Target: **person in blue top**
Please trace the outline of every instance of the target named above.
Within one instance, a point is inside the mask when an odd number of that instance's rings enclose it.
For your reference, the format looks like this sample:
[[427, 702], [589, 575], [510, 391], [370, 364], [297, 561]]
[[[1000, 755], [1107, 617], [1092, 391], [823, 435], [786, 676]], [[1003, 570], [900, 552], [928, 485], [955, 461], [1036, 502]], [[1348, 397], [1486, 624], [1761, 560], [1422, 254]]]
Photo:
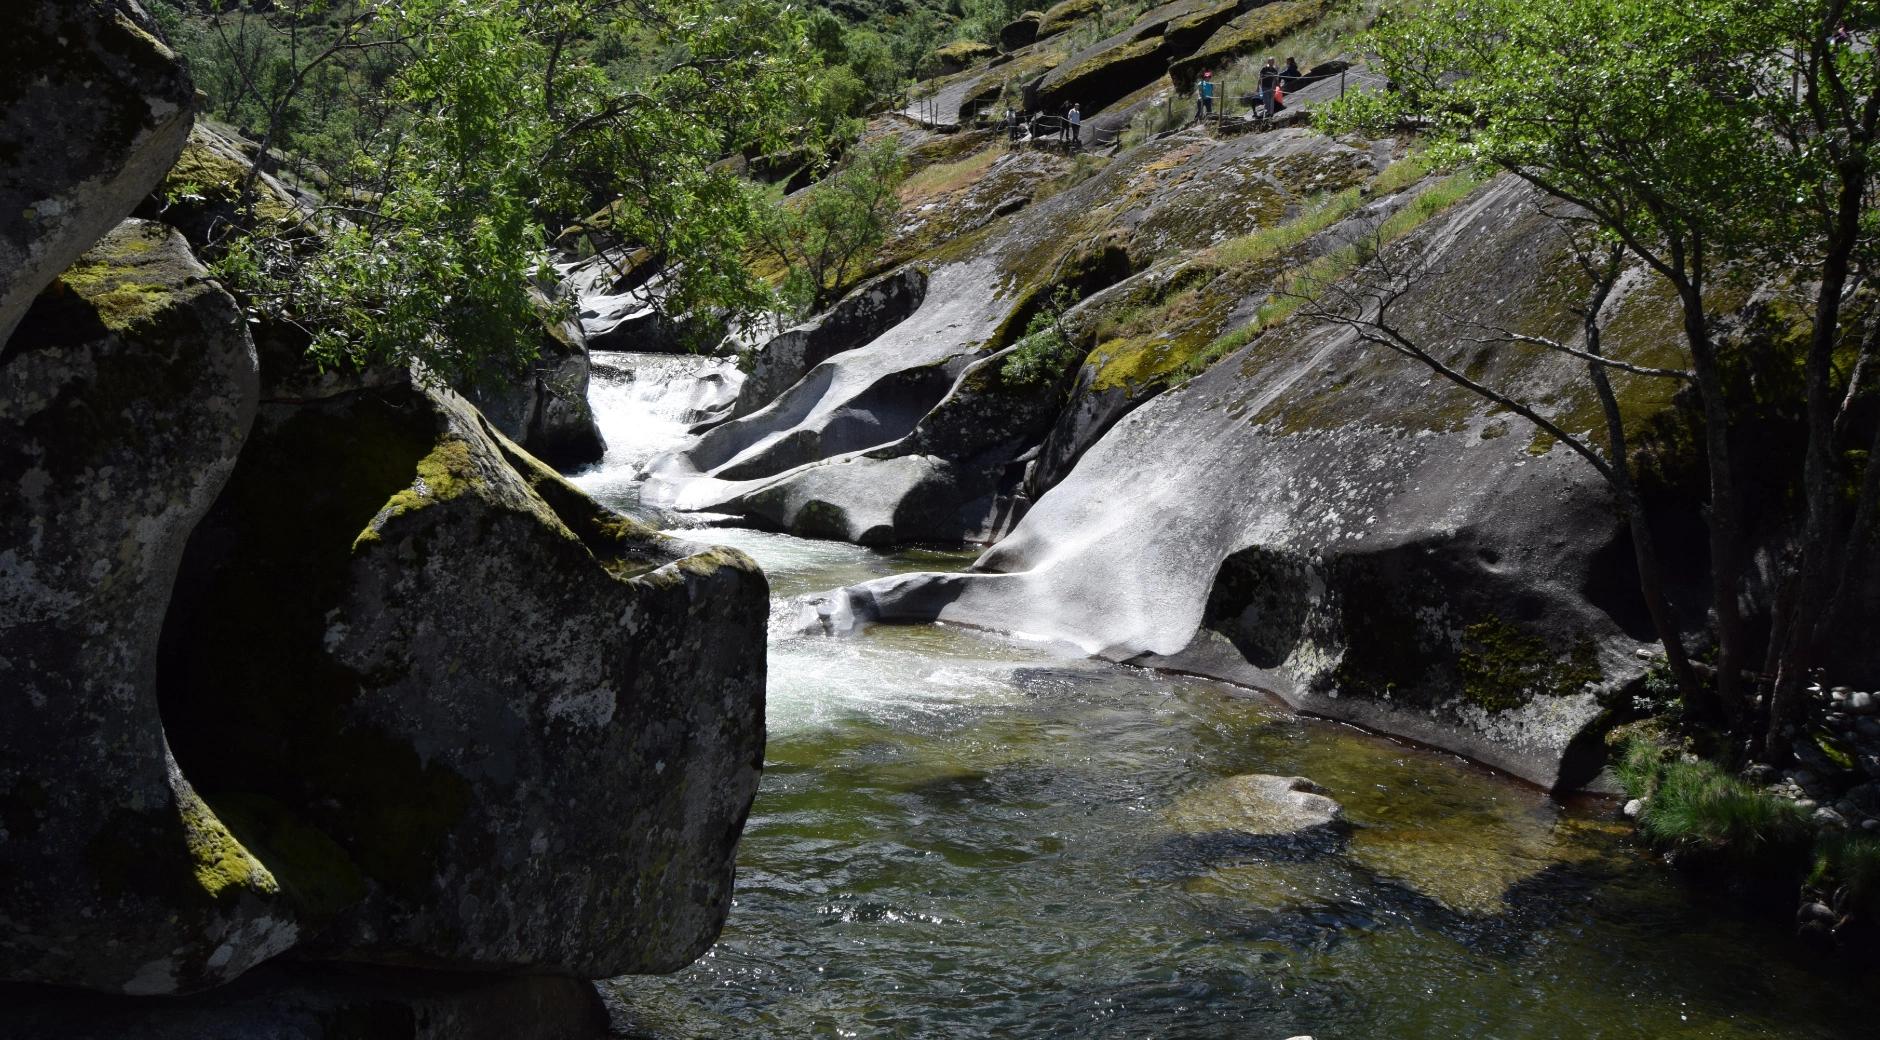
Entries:
[[1204, 70], [1198, 88], [1199, 104], [1197, 120], [1205, 120], [1210, 116], [1212, 111], [1214, 95], [1214, 87], [1211, 70]]

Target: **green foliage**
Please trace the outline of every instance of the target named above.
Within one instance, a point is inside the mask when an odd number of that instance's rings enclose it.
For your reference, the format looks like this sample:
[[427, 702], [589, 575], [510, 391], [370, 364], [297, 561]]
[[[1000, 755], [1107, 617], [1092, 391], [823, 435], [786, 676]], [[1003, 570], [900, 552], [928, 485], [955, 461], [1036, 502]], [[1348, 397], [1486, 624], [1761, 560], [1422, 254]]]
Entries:
[[784, 300], [800, 314], [816, 313], [831, 304], [867, 267], [891, 230], [899, 208], [898, 191], [906, 176], [907, 163], [897, 144], [889, 138], [852, 152], [831, 175], [794, 197], [775, 203], [757, 233], [766, 249], [786, 265], [788, 271], [783, 290]]
[[1050, 303], [1031, 318], [1024, 334], [1005, 357], [1000, 370], [1005, 383], [1023, 387], [1040, 388], [1047, 387], [1082, 357], [1060, 327], [1059, 316], [1069, 301], [1067, 293], [1061, 290]]
[[1614, 771], [1630, 796], [1647, 800], [1638, 822], [1642, 834], [1657, 846], [1701, 852], [1743, 868], [1757, 871], [1780, 869], [1800, 862], [1813, 834], [1806, 812], [1790, 800], [1766, 793], [1727, 772], [1713, 762], [1679, 754], [1641, 734], [1626, 744]]
[[1839, 909], [1855, 911], [1870, 921], [1880, 921], [1880, 837], [1863, 834], [1824, 835], [1817, 843], [1815, 860], [1807, 884], [1829, 897]]
[[217, 271], [255, 307], [310, 328], [316, 359], [327, 365], [414, 360], [453, 380], [517, 365], [535, 356], [542, 307], [531, 286], [548, 278], [544, 228], [605, 207], [614, 239], [649, 252], [662, 269], [661, 304], [670, 313], [722, 312], [739, 319], [772, 306], [772, 291], [744, 266], [745, 248], [766, 210], [753, 188], [719, 159], [734, 153], [819, 153], [847, 118], [829, 106], [830, 92], [847, 88], [825, 76], [798, 12], [762, 1], [654, 0], [629, 5], [513, 0], [408, 0], [374, 8], [372, 40], [395, 41], [399, 63], [357, 108], [381, 112], [376, 128], [334, 172], [315, 250], [300, 237], [256, 234], [230, 248]]

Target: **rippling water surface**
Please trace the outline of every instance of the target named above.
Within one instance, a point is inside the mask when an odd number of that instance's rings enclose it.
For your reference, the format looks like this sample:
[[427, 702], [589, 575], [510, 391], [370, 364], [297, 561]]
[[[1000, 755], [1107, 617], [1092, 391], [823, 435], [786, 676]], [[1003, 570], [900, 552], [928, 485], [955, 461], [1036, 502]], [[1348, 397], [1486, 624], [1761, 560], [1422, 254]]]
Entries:
[[[943, 626], [879, 627], [854, 640], [790, 635], [788, 597], [896, 571], [965, 567], [971, 554], [934, 549], [886, 553], [739, 529], [674, 531], [746, 550], [766, 568], [778, 599], [769, 654], [769, 743], [763, 782], [741, 846], [737, 900], [719, 945], [678, 975], [613, 982], [646, 1037], [916, 1037], [1581, 1038], [1820, 1038], [1876, 1036], [1873, 983], [1812, 962], [1775, 930], [1698, 900], [1644, 858], [1605, 805], [1566, 808], [1534, 790], [1453, 759], [1290, 714], [1212, 683], [1061, 656], [1051, 649]], [[1344, 839], [1279, 841], [1196, 827], [1222, 778], [1253, 772], [1310, 776], [1342, 803], [1354, 827]], [[578, 481], [624, 507], [633, 506], [633, 467], [684, 439], [668, 404], [643, 381], [639, 397], [613, 382], [595, 395], [610, 435], [609, 459]]]

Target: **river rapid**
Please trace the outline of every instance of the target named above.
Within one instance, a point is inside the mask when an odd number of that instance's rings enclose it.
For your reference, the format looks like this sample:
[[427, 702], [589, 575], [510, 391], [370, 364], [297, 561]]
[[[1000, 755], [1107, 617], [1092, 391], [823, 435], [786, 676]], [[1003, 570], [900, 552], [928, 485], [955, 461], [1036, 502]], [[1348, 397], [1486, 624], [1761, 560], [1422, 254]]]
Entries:
[[[744, 549], [768, 572], [774, 601], [768, 663], [768, 747], [762, 784], [740, 847], [737, 898], [719, 944], [675, 976], [612, 980], [634, 1035], [659, 1038], [962, 1037], [1347, 1038], [1833, 1038], [1873, 1036], [1879, 1008], [1868, 976], [1811, 958], [1776, 925], [1733, 912], [1723, 896], [1699, 896], [1651, 861], [1607, 802], [1569, 804], [1455, 758], [1299, 716], [1222, 684], [1090, 661], [1055, 648], [939, 625], [878, 628], [841, 640], [791, 633], [792, 597], [897, 571], [966, 568], [975, 553], [946, 546], [885, 552], [750, 530], [685, 528], [671, 534]], [[597, 354], [592, 398], [610, 447], [605, 460], [574, 479], [610, 505], [638, 514], [638, 470], [653, 456], [686, 444], [684, 416], [717, 362], [660, 355]], [[1308, 776], [1342, 804], [1352, 827], [1345, 838], [1255, 839], [1234, 833], [1220, 780], [1247, 772]]]

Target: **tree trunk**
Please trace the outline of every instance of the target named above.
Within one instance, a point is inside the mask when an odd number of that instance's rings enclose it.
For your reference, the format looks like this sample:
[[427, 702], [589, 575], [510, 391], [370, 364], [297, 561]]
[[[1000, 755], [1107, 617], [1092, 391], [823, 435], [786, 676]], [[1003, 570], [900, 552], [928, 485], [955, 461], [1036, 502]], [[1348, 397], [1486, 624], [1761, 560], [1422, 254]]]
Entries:
[[1718, 650], [1716, 698], [1731, 732], [1740, 732], [1747, 713], [1741, 678], [1744, 666], [1744, 624], [1739, 600], [1743, 567], [1741, 518], [1729, 444], [1730, 416], [1723, 375], [1709, 332], [1701, 288], [1686, 279], [1677, 285], [1703, 413], [1710, 497], [1709, 524], [1710, 571]]

